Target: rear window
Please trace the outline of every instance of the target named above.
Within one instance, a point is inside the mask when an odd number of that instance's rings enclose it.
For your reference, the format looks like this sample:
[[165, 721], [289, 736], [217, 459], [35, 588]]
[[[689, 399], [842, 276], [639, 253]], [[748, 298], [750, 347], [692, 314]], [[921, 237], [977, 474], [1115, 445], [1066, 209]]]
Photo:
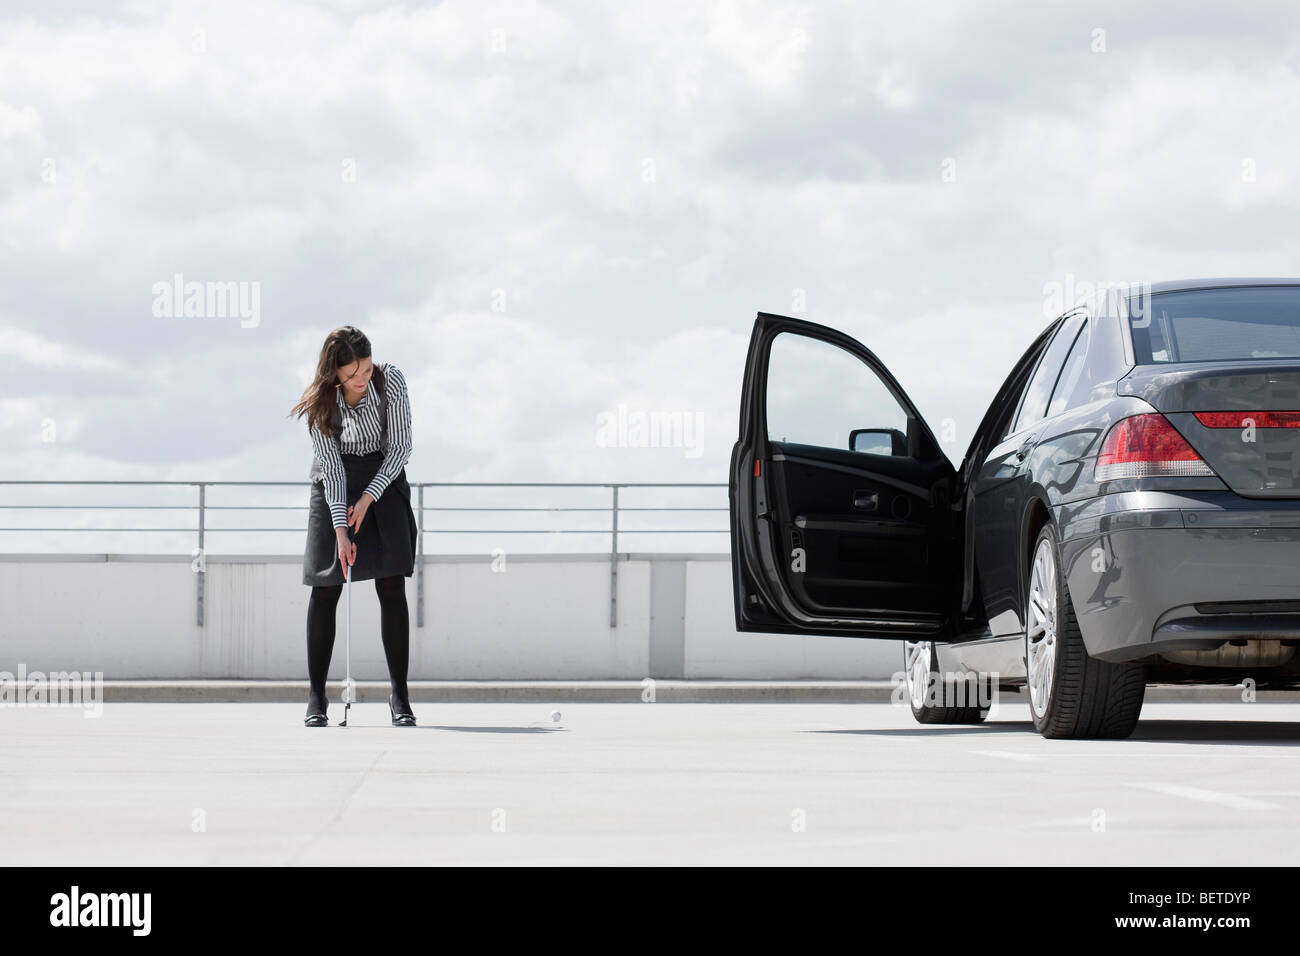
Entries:
[[1139, 365], [1225, 360], [1300, 358], [1300, 286], [1207, 289], [1160, 293], [1130, 299], [1130, 324], [1135, 357]]

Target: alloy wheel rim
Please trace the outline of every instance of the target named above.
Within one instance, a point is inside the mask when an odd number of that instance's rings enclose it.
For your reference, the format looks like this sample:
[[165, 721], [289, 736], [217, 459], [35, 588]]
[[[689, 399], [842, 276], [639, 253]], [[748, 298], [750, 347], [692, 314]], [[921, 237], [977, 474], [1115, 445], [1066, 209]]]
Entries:
[[924, 706], [926, 693], [929, 685], [931, 653], [931, 641], [909, 642], [904, 643], [905, 653], [905, 662], [909, 695], [914, 708], [919, 709]]
[[1032, 563], [1027, 614], [1026, 643], [1026, 664], [1031, 703], [1035, 716], [1042, 719], [1049, 706], [1056, 657], [1058, 613], [1057, 602], [1058, 589], [1056, 564], [1054, 550], [1050, 539], [1044, 538], [1039, 544]]

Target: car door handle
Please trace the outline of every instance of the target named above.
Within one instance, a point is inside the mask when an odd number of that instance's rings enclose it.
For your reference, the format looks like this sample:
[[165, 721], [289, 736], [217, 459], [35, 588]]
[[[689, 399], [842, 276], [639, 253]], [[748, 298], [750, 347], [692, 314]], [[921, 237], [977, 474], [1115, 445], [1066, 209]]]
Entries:
[[852, 504], [854, 509], [874, 511], [878, 509], [879, 497], [878, 492], [869, 492], [864, 490], [854, 491]]

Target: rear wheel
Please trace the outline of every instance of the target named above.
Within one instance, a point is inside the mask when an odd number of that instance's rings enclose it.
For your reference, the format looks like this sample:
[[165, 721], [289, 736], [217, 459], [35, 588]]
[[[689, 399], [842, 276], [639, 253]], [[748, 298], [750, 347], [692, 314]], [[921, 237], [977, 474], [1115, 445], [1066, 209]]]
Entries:
[[1087, 655], [1063, 573], [1059, 570], [1057, 538], [1049, 521], [1038, 534], [1028, 567], [1025, 651], [1031, 713], [1036, 731], [1049, 738], [1127, 738], [1136, 727], [1145, 694], [1145, 674], [1142, 664], [1130, 662], [1104, 662]]
[[981, 695], [973, 682], [953, 680], [960, 675], [942, 675], [937, 672], [937, 657], [933, 642], [913, 642], [903, 642], [908, 695], [913, 717], [920, 723], [933, 724], [974, 724], [983, 722], [988, 712], [988, 706], [980, 706], [981, 700], [986, 703], [992, 700], [990, 694]]

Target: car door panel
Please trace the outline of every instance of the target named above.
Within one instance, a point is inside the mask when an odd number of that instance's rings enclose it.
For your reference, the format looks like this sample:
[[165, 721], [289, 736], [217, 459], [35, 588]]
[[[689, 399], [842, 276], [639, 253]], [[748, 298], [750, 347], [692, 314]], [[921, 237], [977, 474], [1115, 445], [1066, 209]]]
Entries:
[[[773, 443], [772, 474], [789, 509], [779, 519], [782, 532], [788, 539], [787, 554], [802, 547], [806, 566], [802, 573], [790, 576], [790, 587], [807, 608], [828, 614], [847, 607], [888, 607], [919, 612], [939, 607], [942, 595], [930, 567], [931, 552], [950, 522], [946, 507], [935, 509], [928, 488], [880, 472], [895, 463], [881, 460], [863, 468], [843, 459], [859, 453]], [[921, 479], [939, 480], [941, 468], [937, 462], [920, 474]]]
[[[742, 395], [740, 436], [733, 449], [729, 481], [735, 609], [738, 630], [873, 637], [912, 638], [946, 634], [952, 620], [961, 560], [951, 505], [954, 469], [908, 398], [872, 352], [841, 332], [801, 320], [761, 313], [755, 320]], [[768, 437], [768, 360], [773, 341], [782, 333], [805, 338], [853, 357], [893, 399], [906, 424], [862, 421], [847, 424], [906, 434], [907, 454], [877, 454], [849, 449], [850, 432], [840, 428], [845, 447]], [[815, 369], [807, 382], [775, 383], [788, 404], [815, 417], [815, 404], [803, 411], [799, 387], [816, 392]]]
[[980, 469], [976, 487], [974, 520], [975, 528], [975, 544], [986, 615], [993, 635], [1011, 634], [1022, 630], [1019, 602], [1019, 546], [1017, 534], [1023, 497], [1019, 480], [1022, 474], [1023, 458], [1017, 457], [1023, 446], [1023, 436], [1017, 435], [992, 448]]
[[[998, 470], [1005, 464], [998, 461], [1012, 448], [1007, 433], [1016, 415], [1027, 384], [1043, 352], [1062, 321], [1058, 318], [1048, 325], [1035, 339], [1012, 368], [995, 395], [973, 436], [963, 461], [960, 474], [961, 509], [964, 515], [963, 581], [960, 605], [963, 616], [963, 629], [977, 631], [987, 623], [986, 606], [989, 590], [976, 546], [981, 508], [976, 495], [977, 490], [988, 492], [992, 486], [991, 478], [999, 480], [1006, 476]], [[989, 461], [997, 463], [986, 475], [985, 468]]]
[[1051, 337], [1042, 345], [1040, 358], [1028, 383], [1011, 433], [989, 451], [979, 468], [975, 486], [973, 519], [976, 557], [990, 631], [996, 636], [1022, 632], [1024, 626], [1022, 594], [1024, 553], [1021, 533], [1032, 492], [1030, 486], [1034, 480], [1033, 457], [1046, 425], [1044, 419], [1059, 373], [1085, 317], [1076, 311], [1055, 322]]

